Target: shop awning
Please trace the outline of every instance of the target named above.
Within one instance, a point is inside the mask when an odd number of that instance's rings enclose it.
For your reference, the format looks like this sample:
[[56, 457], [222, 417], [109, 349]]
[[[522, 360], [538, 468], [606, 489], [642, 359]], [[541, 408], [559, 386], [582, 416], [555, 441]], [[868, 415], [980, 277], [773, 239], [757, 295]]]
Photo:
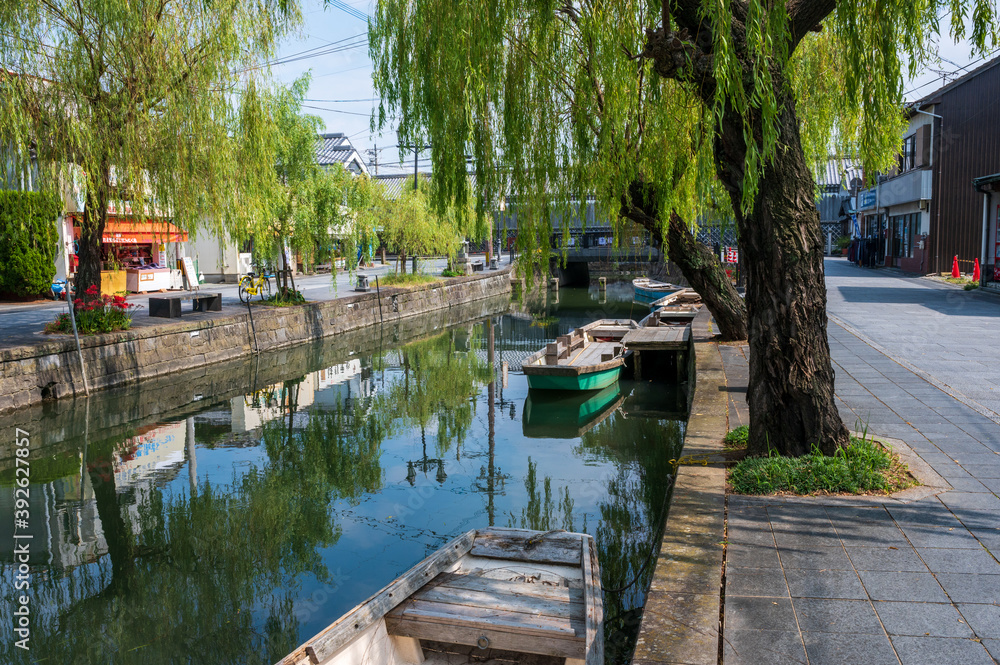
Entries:
[[[154, 220], [134, 221], [118, 218], [108, 218], [102, 237], [102, 244], [145, 244], [179, 242], [186, 242], [188, 238], [188, 233], [170, 222], [163, 220]], [[74, 225], [74, 238], [80, 238], [79, 226]]]

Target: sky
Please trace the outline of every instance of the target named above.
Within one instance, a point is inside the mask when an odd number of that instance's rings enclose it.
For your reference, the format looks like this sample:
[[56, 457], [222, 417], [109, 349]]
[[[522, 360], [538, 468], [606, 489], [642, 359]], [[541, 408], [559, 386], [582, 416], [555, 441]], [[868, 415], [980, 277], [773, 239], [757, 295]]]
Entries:
[[[370, 170], [374, 173], [374, 155], [366, 151], [378, 151], [378, 173], [384, 174], [413, 172], [412, 152], [401, 166], [394, 126], [387, 127], [380, 133], [370, 133], [370, 114], [377, 105], [372, 80], [372, 64], [368, 54], [366, 16], [373, 12], [374, 0], [329, 0], [329, 5], [324, 7], [324, 0], [302, 0], [303, 25], [299, 33], [286, 39], [277, 53], [277, 60], [296, 59], [273, 67], [272, 71], [278, 81], [288, 84], [309, 70], [312, 74], [312, 82], [304, 110], [323, 119], [327, 132], [344, 132], [368, 162]], [[974, 55], [967, 41], [956, 42], [946, 36], [940, 39], [938, 54], [941, 60], [905, 83], [905, 99], [912, 101], [925, 96], [990, 59]], [[430, 170], [426, 152], [419, 163], [420, 171]], [[942, 30], [948, 26], [942, 21]]]

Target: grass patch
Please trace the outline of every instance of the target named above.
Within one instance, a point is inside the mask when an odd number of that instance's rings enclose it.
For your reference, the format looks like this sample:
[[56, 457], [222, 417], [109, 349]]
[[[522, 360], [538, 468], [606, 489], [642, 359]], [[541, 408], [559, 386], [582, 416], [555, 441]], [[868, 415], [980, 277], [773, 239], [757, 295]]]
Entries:
[[459, 271], [445, 268], [442, 272], [442, 277], [455, 277], [464, 276], [465, 273]]
[[273, 306], [285, 307], [303, 304], [307, 302], [301, 291], [289, 289], [283, 291], [280, 289], [262, 302], [265, 304]]
[[748, 444], [749, 432], [748, 426], [742, 425], [728, 432], [723, 440], [725, 447], [735, 449], [739, 449], [746, 448]]
[[429, 283], [437, 281], [435, 277], [430, 275], [422, 274], [391, 272], [379, 278], [379, 284], [386, 286], [409, 286]]
[[743, 459], [730, 470], [729, 480], [733, 493], [753, 495], [788, 493], [803, 495], [816, 494], [888, 494], [914, 485], [907, 468], [896, 455], [870, 440], [852, 437], [849, 445], [832, 456], [824, 456], [817, 451], [801, 457], [772, 456]]

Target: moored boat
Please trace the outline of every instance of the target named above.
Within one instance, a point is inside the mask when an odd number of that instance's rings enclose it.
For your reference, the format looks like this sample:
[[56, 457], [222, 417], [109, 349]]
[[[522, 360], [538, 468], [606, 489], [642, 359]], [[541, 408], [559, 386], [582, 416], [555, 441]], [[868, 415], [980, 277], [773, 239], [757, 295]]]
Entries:
[[527, 357], [522, 363], [522, 370], [527, 377], [529, 388], [548, 390], [597, 390], [605, 388], [617, 382], [622, 368], [630, 352], [621, 344], [621, 340], [628, 331], [638, 329], [638, 324], [631, 320], [602, 319], [575, 330]]
[[647, 278], [637, 278], [633, 279], [634, 293], [634, 298], [637, 302], [650, 303], [665, 296], [682, 290], [684, 287]]
[[603, 597], [596, 546], [592, 536], [559, 530], [544, 532], [516, 529], [492, 528], [468, 531], [444, 546], [281, 660], [278, 665], [436, 665], [494, 658], [501, 662], [564, 665], [603, 665]]

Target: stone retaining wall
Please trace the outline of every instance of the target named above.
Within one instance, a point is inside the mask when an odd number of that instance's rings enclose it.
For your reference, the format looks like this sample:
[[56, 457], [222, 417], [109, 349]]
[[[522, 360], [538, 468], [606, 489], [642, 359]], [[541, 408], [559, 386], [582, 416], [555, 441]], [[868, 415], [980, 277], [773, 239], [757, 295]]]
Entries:
[[725, 523], [725, 470], [722, 458], [724, 437], [728, 430], [728, 394], [720, 352], [708, 329], [709, 312], [705, 309], [692, 323], [695, 386], [685, 433], [682, 463], [678, 468], [667, 520], [643, 614], [632, 665], [716, 665], [719, 661], [719, 631]]
[[[486, 275], [460, 278], [409, 288], [383, 288], [380, 295], [374, 291], [293, 307], [257, 306], [253, 308], [253, 334], [247, 313], [194, 322], [166, 323], [123, 332], [82, 338], [81, 343], [90, 391], [100, 390], [253, 354], [255, 349], [270, 351], [371, 326], [386, 325], [417, 315], [509, 293], [510, 268]], [[0, 350], [0, 412], [21, 408], [49, 398], [61, 398], [83, 393], [84, 387], [73, 336], [54, 336], [38, 344]]]

